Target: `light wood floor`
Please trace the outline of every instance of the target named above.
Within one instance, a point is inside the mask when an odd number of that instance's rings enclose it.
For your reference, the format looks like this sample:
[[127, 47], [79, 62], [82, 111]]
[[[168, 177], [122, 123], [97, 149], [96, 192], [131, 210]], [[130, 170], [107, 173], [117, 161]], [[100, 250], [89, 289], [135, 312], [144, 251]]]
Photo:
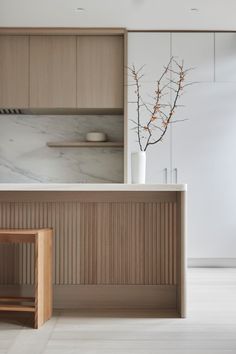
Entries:
[[119, 353], [126, 354], [199, 354], [236, 354], [236, 269], [214, 269], [189, 269], [188, 274], [188, 319], [172, 319], [154, 318], [152, 314], [141, 313], [137, 316], [134, 311], [126, 315], [118, 313], [94, 313], [70, 311], [56, 311], [54, 317], [39, 330], [32, 330], [26, 326], [19, 326], [13, 319], [7, 321], [1, 318], [0, 325], [0, 354], [40, 354], [73, 354], [77, 353], [88, 354], [115, 354]]

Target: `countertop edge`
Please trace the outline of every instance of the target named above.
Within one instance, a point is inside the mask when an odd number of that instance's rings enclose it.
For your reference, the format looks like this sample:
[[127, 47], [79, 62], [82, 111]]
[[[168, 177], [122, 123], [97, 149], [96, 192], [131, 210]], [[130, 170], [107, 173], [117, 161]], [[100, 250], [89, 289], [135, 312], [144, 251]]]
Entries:
[[0, 191], [43, 191], [60, 191], [64, 192], [68, 191], [187, 191], [187, 184], [115, 184], [87, 184], [83, 183], [79, 184], [60, 183], [56, 184], [34, 183], [29, 184], [23, 183], [0, 183]]

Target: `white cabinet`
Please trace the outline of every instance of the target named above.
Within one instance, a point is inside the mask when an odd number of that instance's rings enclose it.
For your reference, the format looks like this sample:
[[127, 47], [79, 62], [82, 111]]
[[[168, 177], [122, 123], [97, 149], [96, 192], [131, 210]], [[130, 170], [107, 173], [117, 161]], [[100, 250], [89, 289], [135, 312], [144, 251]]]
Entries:
[[[236, 129], [235, 108], [236, 84], [228, 82], [232, 77], [226, 75], [229, 70], [233, 73], [233, 53], [229, 49], [223, 39], [225, 34], [216, 34], [215, 83], [212, 79], [212, 72], [214, 68], [214, 61], [210, 60], [210, 52], [212, 52], [212, 42], [208, 38], [214, 34], [204, 33], [205, 34], [173, 34], [172, 43], [172, 51], [175, 56], [181, 50], [187, 66], [195, 66], [199, 68], [193, 71], [194, 79], [189, 75], [190, 81], [199, 81], [201, 83], [188, 87], [181, 103], [186, 107], [177, 111], [175, 119], [189, 119], [182, 123], [177, 123], [172, 126], [172, 161], [174, 182], [177, 174], [178, 183], [188, 183], [188, 258], [236, 258], [235, 243], [236, 225], [234, 211], [234, 201], [236, 197], [235, 181], [236, 177], [235, 157], [236, 145], [235, 133]], [[197, 35], [202, 45], [198, 44], [196, 49], [190, 47], [191, 39], [195, 44], [194, 35]], [[177, 36], [182, 37], [182, 50], [181, 49], [180, 40], [176, 40]], [[219, 42], [219, 37], [224, 44], [220, 49]], [[209, 45], [208, 50], [206, 45], [207, 41]], [[184, 51], [184, 47], [189, 49]]]
[[185, 68], [194, 68], [188, 75], [191, 81], [204, 82], [210, 82], [214, 81], [214, 33], [185, 33], [172, 33], [171, 54], [176, 57], [177, 60], [180, 61], [184, 60]]
[[144, 75], [143, 81], [146, 82], [155, 81], [159, 78], [163, 71], [163, 67], [167, 64], [170, 58], [170, 33], [140, 32], [128, 33], [128, 66], [134, 64], [136, 68], [140, 68], [141, 66], [145, 65], [143, 70], [145, 77]]
[[236, 177], [236, 127], [235, 110], [236, 84], [203, 83], [191, 88], [183, 98], [183, 102], [186, 106], [185, 110], [176, 114], [176, 119], [180, 119], [184, 116], [190, 118], [186, 122], [175, 124], [173, 131], [173, 167], [178, 168], [178, 183], [188, 183], [188, 256], [195, 258], [207, 258], [236, 257], [235, 237], [236, 233], [235, 211], [236, 189], [235, 185]]
[[[148, 94], [152, 92], [154, 82], [158, 72], [161, 73], [162, 68], [167, 62], [171, 55], [178, 56], [178, 60], [184, 58], [185, 67], [196, 67], [189, 75], [189, 81], [196, 81], [200, 83], [188, 87], [180, 102], [186, 107], [176, 109], [175, 120], [188, 120], [172, 124], [164, 141], [150, 148], [147, 158], [147, 183], [159, 183], [166, 182], [166, 169], [168, 169], [168, 182], [188, 183], [188, 258], [236, 258], [236, 224], [235, 211], [236, 189], [235, 185], [236, 177], [236, 113], [235, 108], [236, 86], [236, 34], [230, 33], [186, 33], [129, 33], [129, 64], [134, 62], [138, 66], [147, 63], [146, 79], [142, 86], [143, 96], [148, 100]], [[131, 120], [135, 115], [135, 108], [134, 104], [129, 104], [128, 116], [129, 120], [128, 142], [129, 158], [131, 151], [137, 151], [138, 147], [136, 141], [135, 132], [131, 130], [133, 126]], [[132, 85], [129, 89], [129, 101], [134, 99]]]
[[236, 82], [236, 33], [216, 33], [215, 36], [215, 75], [216, 81], [221, 82]]
[[[141, 89], [141, 93], [145, 102], [151, 102], [155, 87], [155, 81], [161, 74], [163, 70], [163, 66], [167, 64], [170, 58], [170, 33], [129, 33], [128, 40], [128, 64], [129, 66], [133, 64], [138, 68], [145, 64], [147, 65], [144, 67], [145, 76], [142, 81]], [[169, 173], [171, 167], [170, 162], [171, 143], [170, 138], [170, 132], [168, 132], [162, 142], [160, 142], [155, 145], [149, 147], [147, 151], [147, 183], [163, 183], [170, 182]], [[128, 181], [131, 180], [130, 162], [131, 153], [139, 150], [136, 130], [134, 130], [135, 124], [131, 121], [136, 119], [136, 108], [135, 101], [135, 90], [134, 86], [129, 86], [128, 91], [128, 166]], [[149, 117], [149, 113], [142, 107], [142, 116], [143, 122]]]

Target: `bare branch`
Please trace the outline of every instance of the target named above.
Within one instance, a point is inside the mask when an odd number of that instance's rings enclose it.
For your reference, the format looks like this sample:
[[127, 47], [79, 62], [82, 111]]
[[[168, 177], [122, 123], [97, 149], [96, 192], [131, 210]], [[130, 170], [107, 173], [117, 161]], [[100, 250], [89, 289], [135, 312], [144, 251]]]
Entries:
[[187, 118], [185, 119], [181, 119], [175, 120], [170, 122], [170, 124], [172, 124], [185, 121], [190, 120]]
[[188, 83], [182, 86], [184, 88], [188, 86], [194, 85], [200, 83], [198, 82], [190, 82], [192, 83]]
[[[173, 120], [173, 118], [175, 111], [178, 107], [183, 107], [183, 105], [177, 103], [184, 92], [184, 88], [191, 85], [195, 84], [195, 82], [185, 84], [185, 77], [188, 72], [194, 68], [184, 69], [184, 61], [178, 62], [175, 57], [171, 57], [167, 65], [164, 69], [160, 77], [157, 81], [155, 90], [153, 95], [149, 95], [153, 102], [152, 103], [144, 101], [141, 95], [141, 86], [140, 81], [144, 75], [142, 73], [144, 66], [140, 67], [137, 71], [133, 64], [129, 69], [129, 70], [134, 81], [136, 100], [130, 102], [136, 104], [137, 117], [137, 121], [132, 121], [135, 125], [135, 129], [137, 132], [138, 141], [141, 151], [146, 151], [149, 145], [153, 145], [159, 142], [162, 142], [168, 128], [169, 124], [175, 124], [175, 123], [187, 120], [188, 119], [181, 119]], [[144, 107], [148, 114], [148, 119], [146, 124], [141, 125], [141, 108]], [[173, 95], [173, 102], [171, 103], [163, 102], [163, 98], [170, 94], [171, 91]], [[155, 137], [157, 130], [161, 132], [159, 137]]]

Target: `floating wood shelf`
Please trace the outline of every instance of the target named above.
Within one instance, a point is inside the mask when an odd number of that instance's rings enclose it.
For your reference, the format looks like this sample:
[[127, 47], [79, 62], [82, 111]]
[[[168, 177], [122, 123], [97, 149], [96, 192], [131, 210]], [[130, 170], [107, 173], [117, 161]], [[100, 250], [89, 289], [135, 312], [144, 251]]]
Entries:
[[85, 147], [83, 148], [90, 147], [108, 147], [119, 148], [124, 146], [124, 143], [122, 142], [91, 142], [83, 141], [85, 142], [79, 141], [66, 141], [62, 142], [48, 142], [47, 145], [49, 147], [76, 147], [80, 148]]

